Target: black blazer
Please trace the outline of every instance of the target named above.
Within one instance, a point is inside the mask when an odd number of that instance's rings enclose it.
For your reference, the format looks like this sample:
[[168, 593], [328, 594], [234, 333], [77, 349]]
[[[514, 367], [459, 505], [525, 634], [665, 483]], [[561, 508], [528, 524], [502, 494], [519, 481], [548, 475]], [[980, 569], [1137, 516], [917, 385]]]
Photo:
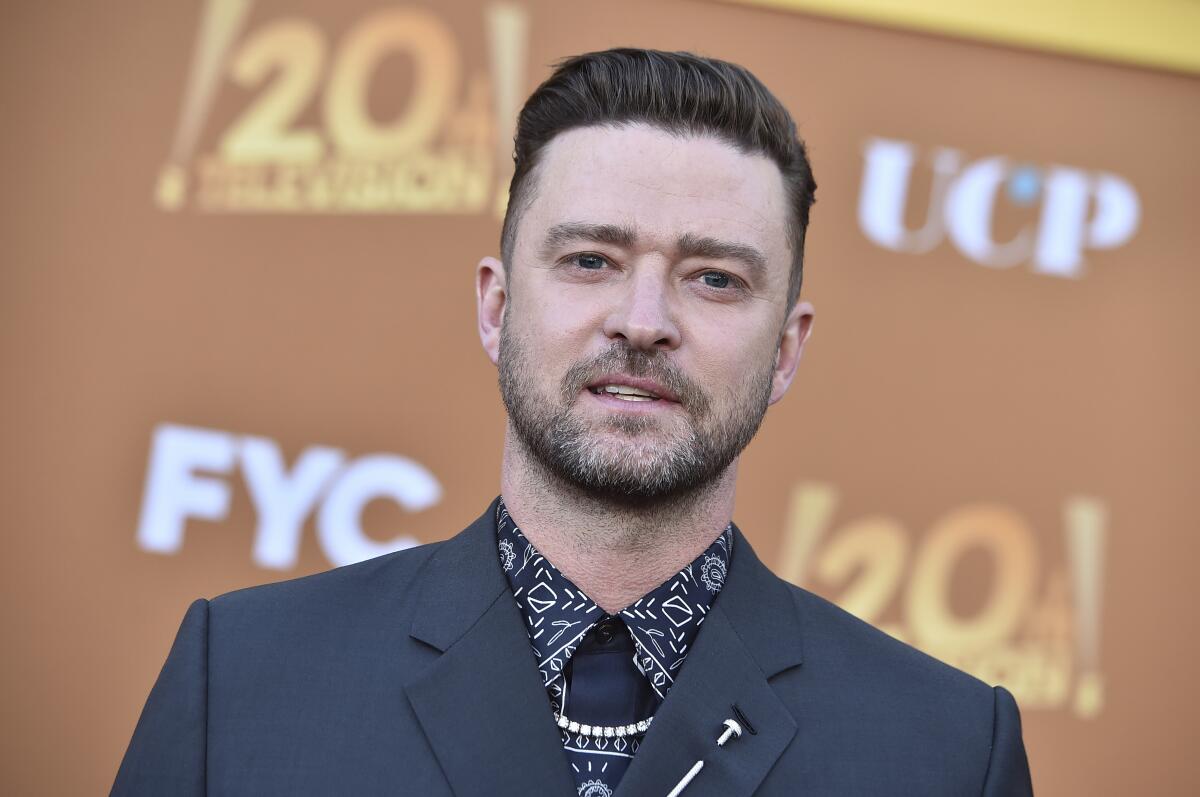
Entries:
[[[456, 537], [308, 577], [193, 602], [140, 719], [112, 790], [113, 795], [556, 795], [568, 797], [576, 791], [521, 618], [497, 561], [493, 507]], [[1016, 703], [1010, 695], [924, 655], [768, 571], [736, 529], [730, 573], [644, 743], [616, 792], [616, 797], [664, 797], [698, 759], [707, 762], [681, 797], [740, 797], [744, 795], [987, 795], [991, 797], [1032, 794]], [[755, 729], [718, 749], [715, 739], [735, 702]]]

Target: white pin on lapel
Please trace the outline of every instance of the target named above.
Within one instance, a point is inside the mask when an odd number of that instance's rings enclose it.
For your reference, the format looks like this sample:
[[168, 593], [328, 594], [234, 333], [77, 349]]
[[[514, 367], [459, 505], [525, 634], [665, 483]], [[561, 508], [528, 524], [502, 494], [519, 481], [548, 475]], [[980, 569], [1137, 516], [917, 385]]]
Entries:
[[[717, 740], [717, 746], [722, 747], [732, 738], [738, 738], [743, 734], [742, 726], [736, 721], [730, 718], [723, 721], [724, 730]], [[667, 797], [677, 797], [691, 782], [704, 766], [704, 760], [698, 760], [668, 794]]]
[[730, 737], [740, 737], [742, 734], [742, 727], [738, 722], [732, 719], [727, 719], [722, 723], [726, 729], [718, 739], [717, 744], [723, 747]]

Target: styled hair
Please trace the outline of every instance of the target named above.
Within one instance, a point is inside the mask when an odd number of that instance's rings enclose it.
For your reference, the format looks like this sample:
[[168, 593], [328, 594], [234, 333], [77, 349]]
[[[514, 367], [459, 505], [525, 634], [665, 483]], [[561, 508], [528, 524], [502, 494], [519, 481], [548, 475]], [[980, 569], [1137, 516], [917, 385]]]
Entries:
[[780, 170], [791, 211], [788, 228], [793, 257], [788, 290], [789, 309], [800, 295], [805, 235], [816, 186], [803, 144], [794, 121], [783, 105], [748, 69], [732, 63], [689, 53], [627, 48], [618, 48], [570, 57], [559, 63], [550, 77], [533, 92], [519, 114], [514, 144], [514, 168], [501, 238], [501, 254], [507, 268], [511, 267], [519, 217], [532, 201], [533, 175], [543, 148], [558, 134], [581, 127], [643, 123], [677, 135], [711, 135], [748, 154], [761, 154], [771, 159]]

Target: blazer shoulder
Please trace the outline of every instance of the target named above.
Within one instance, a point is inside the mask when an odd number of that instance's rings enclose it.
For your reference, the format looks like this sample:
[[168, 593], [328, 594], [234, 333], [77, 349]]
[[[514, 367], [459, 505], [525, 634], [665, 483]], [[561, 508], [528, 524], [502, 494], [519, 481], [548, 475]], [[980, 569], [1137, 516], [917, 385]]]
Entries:
[[273, 645], [280, 651], [326, 639], [329, 645], [343, 645], [410, 624], [421, 608], [426, 574], [440, 572], [443, 578], [453, 578], [466, 550], [466, 561], [485, 560], [490, 549], [492, 569], [499, 573], [499, 564], [493, 548], [485, 543], [493, 532], [491, 508], [465, 529], [443, 541], [428, 543], [317, 574], [230, 592], [209, 601], [209, 640], [253, 639], [262, 647]]
[[939, 700], [975, 706], [990, 717], [995, 697], [992, 687], [981, 680], [929, 655], [858, 618], [835, 604], [802, 588], [789, 584], [802, 622], [806, 654], [806, 666], [832, 666], [849, 675], [857, 675], [875, 682], [899, 686], [915, 692], [938, 696]]
[[318, 573], [276, 582], [244, 588], [220, 595], [210, 601], [211, 611], [221, 614], [266, 611], [303, 610], [310, 605], [318, 606], [323, 611], [342, 604], [355, 604], [386, 594], [393, 598], [407, 592], [426, 563], [446, 542], [441, 541], [420, 545]]
[[[804, 661], [784, 688], [790, 702], [802, 702], [810, 714], [827, 718], [824, 730], [831, 739], [845, 739], [845, 744], [863, 746], [879, 751], [879, 766], [908, 772], [924, 784], [905, 793], [939, 793], [936, 783], [955, 783], [955, 793], [980, 794], [989, 769], [1016, 772], [1020, 768], [1011, 762], [1024, 761], [1018, 723], [1009, 719], [1018, 715], [1009, 694], [910, 646], [812, 593], [792, 586], [804, 645]], [[1015, 752], [999, 764], [992, 760], [997, 745]], [[1004, 745], [997, 738], [1017, 740]]]

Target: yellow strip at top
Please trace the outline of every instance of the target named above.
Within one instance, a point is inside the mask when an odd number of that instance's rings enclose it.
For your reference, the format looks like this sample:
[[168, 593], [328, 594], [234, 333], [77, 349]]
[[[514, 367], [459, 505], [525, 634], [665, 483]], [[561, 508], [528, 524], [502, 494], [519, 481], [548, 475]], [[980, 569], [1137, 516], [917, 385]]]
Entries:
[[1200, 75], [1200, 0], [728, 0], [736, 3], [771, 7], [895, 27], [1069, 54]]

